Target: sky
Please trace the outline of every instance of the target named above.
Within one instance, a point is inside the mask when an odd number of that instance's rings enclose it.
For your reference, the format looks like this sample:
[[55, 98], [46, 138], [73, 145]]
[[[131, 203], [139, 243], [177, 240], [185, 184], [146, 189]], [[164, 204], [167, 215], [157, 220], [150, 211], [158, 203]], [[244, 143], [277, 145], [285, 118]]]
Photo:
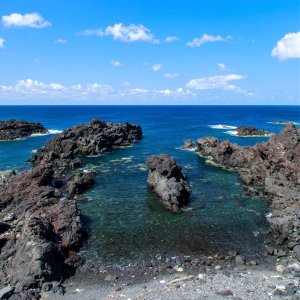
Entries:
[[0, 105], [15, 104], [84, 104], [116, 104], [175, 105], [179, 104], [202, 105], [300, 105], [300, 0], [205, 0], [62, 0], [0, 0]]

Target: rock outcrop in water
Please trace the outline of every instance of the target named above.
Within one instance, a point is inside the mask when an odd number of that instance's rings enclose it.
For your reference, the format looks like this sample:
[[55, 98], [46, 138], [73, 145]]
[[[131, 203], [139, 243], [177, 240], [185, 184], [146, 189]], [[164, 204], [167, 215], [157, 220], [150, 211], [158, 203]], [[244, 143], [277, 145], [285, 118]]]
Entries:
[[39, 133], [40, 134], [44, 134], [48, 132], [48, 131], [42, 124], [38, 123], [30, 122], [15, 120], [9, 120], [7, 121], [0, 121], [0, 140], [13, 140], [30, 136], [30, 135]]
[[264, 136], [269, 134], [269, 132], [263, 129], [258, 129], [253, 126], [242, 126], [244, 125], [237, 127], [236, 131], [238, 136], [245, 136], [243, 137], [250, 136]]
[[252, 147], [241, 147], [226, 141], [221, 141], [216, 138], [202, 138], [197, 140], [196, 147], [196, 151], [203, 156], [209, 157], [219, 164], [228, 168], [235, 169], [247, 186], [263, 192], [273, 196], [273, 200], [271, 206], [272, 213], [271, 226], [276, 234], [278, 243], [281, 244], [289, 240], [295, 242], [294, 245], [300, 244], [300, 129], [295, 127], [294, 123], [288, 123], [279, 134], [275, 134], [271, 136], [268, 142], [258, 144]]
[[74, 168], [83, 163], [76, 157], [94, 154], [98, 154], [106, 150], [127, 146], [142, 137], [142, 132], [140, 126], [107, 123], [97, 120], [93, 120], [87, 125], [79, 125], [64, 132], [48, 142], [41, 155], [34, 160], [36, 164], [32, 170], [18, 174], [11, 172], [2, 172], [0, 186], [0, 290], [4, 287], [9, 290], [12, 299], [39, 299], [39, 295], [42, 290], [61, 289], [59, 282], [73, 273], [80, 260], [76, 254], [87, 234], [82, 228], [81, 214], [74, 197], [82, 193], [93, 185], [95, 172], [69, 172], [70, 166]]
[[163, 205], [169, 210], [174, 212], [178, 212], [181, 206], [186, 205], [188, 202], [191, 190], [185, 179], [185, 176], [182, 174], [180, 165], [178, 166], [174, 158], [164, 154], [155, 155], [148, 158], [146, 163], [149, 170], [148, 181], [149, 186], [153, 188], [156, 193], [160, 198]]
[[123, 123], [115, 124], [95, 119], [86, 125], [79, 125], [64, 131], [48, 142], [45, 147], [38, 150], [39, 155], [33, 155], [30, 162], [37, 163], [52, 163], [61, 168], [69, 168], [73, 169], [79, 167], [82, 163], [79, 157], [84, 156], [89, 156], [98, 155], [108, 150], [120, 148], [128, 146], [142, 138], [142, 131], [140, 125], [132, 125], [128, 123]]

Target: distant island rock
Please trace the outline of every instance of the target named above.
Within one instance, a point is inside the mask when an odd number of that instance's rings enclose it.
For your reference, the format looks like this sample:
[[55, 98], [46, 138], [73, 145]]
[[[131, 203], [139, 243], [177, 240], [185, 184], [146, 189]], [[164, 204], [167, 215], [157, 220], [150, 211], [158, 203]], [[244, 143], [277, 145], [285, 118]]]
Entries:
[[64, 292], [60, 282], [72, 274], [80, 263], [80, 257], [77, 253], [88, 234], [83, 229], [80, 208], [75, 200], [76, 196], [84, 192], [94, 184], [94, 178], [96, 174], [94, 171], [70, 170], [69, 167], [77, 167], [71, 161], [77, 158], [82, 166], [83, 162], [76, 156], [84, 156], [130, 145], [142, 137], [142, 131], [140, 126], [127, 123], [113, 124], [94, 119], [87, 125], [79, 125], [65, 131], [48, 142], [45, 148], [34, 161], [35, 165], [31, 170], [16, 174], [10, 171], [0, 172], [0, 286], [6, 286], [14, 299], [39, 299], [41, 291], [58, 290]]
[[208, 157], [219, 165], [235, 170], [243, 181], [249, 188], [271, 195], [273, 198], [271, 206], [272, 216], [270, 220], [271, 226], [277, 237], [277, 243], [282, 244], [288, 241], [292, 241], [296, 245], [300, 240], [300, 139], [300, 129], [295, 127], [294, 123], [288, 123], [279, 134], [275, 134], [271, 136], [268, 142], [260, 143], [251, 147], [243, 147], [233, 144], [228, 141], [220, 141], [219, 139], [211, 137], [206, 137], [198, 139], [196, 143], [196, 151], [202, 156]]
[[15, 140], [18, 139], [22, 138], [27, 137], [33, 134], [44, 134], [48, 133], [48, 131], [42, 124], [33, 122], [28, 122], [20, 120], [9, 120], [5, 121], [0, 121], [0, 140], [5, 141]]
[[191, 191], [191, 189], [187, 183], [185, 177], [182, 173], [181, 168], [176, 162], [175, 159], [165, 154], [161, 154], [159, 155], [155, 155], [148, 158], [146, 163], [149, 170], [148, 178], [148, 182], [149, 186], [153, 188], [155, 192], [160, 198], [163, 205], [169, 210], [173, 212], [178, 212], [180, 208], [188, 203], [189, 198]]
[[265, 136], [271, 133], [263, 129], [258, 129], [253, 126], [245, 126], [241, 125], [243, 126], [238, 126], [236, 129], [238, 137], [239, 136], [245, 137], [250, 136]]

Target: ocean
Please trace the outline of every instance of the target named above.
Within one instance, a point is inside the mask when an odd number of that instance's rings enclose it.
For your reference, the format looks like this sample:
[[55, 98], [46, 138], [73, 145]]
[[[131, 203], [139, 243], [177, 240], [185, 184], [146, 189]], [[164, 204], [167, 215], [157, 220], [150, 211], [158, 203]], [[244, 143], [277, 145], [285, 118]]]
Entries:
[[[97, 170], [96, 183], [94, 187], [78, 199], [82, 212], [85, 226], [91, 235], [82, 250], [87, 262], [104, 265], [113, 264], [126, 264], [131, 261], [142, 260], [161, 254], [172, 256], [182, 255], [209, 254], [235, 249], [242, 253], [254, 257], [260, 256], [264, 248], [265, 233], [268, 229], [267, 213], [270, 199], [257, 197], [247, 194], [242, 183], [236, 174], [211, 165], [192, 151], [184, 151], [181, 147], [186, 139], [195, 139], [205, 136], [213, 136], [245, 146], [267, 141], [268, 137], [238, 137], [234, 135], [234, 127], [241, 125], [251, 125], [276, 133], [282, 129], [283, 125], [271, 124], [275, 121], [292, 121], [300, 124], [300, 106], [0, 106], [0, 120], [17, 119], [40, 122], [47, 128], [57, 132], [80, 123], [86, 123], [94, 118], [115, 122], [128, 122], [141, 125], [144, 133], [143, 139], [131, 147], [113, 151], [97, 157], [85, 158], [85, 168]], [[163, 208], [157, 197], [147, 186], [147, 171], [144, 162], [149, 155], [164, 153], [172, 155], [182, 167], [193, 190], [190, 204], [180, 214], [173, 214]], [[31, 167], [25, 160], [31, 156], [32, 152], [55, 135], [30, 137], [26, 139], [8, 142], [0, 142], [0, 170], [10, 169], [25, 170]], [[231, 127], [221, 129], [220, 123]]]

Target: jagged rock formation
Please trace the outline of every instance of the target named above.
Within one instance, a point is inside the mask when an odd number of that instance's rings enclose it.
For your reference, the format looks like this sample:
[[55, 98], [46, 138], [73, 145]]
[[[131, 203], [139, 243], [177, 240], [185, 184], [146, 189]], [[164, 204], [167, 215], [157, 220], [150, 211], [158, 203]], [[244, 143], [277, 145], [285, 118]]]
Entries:
[[280, 133], [272, 135], [268, 142], [258, 144], [252, 147], [241, 147], [226, 141], [221, 141], [216, 138], [202, 138], [197, 140], [196, 147], [196, 151], [201, 155], [212, 158], [214, 161], [223, 166], [234, 169], [240, 176], [247, 186], [271, 195], [273, 196], [271, 207], [272, 212], [271, 225], [277, 236], [277, 242], [281, 244], [288, 240], [291, 240], [300, 244], [300, 129], [295, 127], [294, 123], [288, 123]]
[[95, 119], [86, 125], [79, 125], [69, 129], [56, 136], [45, 145], [45, 147], [38, 150], [39, 155], [33, 155], [30, 162], [37, 163], [53, 163], [61, 168], [76, 168], [83, 164], [82, 163], [79, 157], [82, 156], [87, 156], [98, 155], [108, 150], [120, 148], [127, 146], [142, 138], [142, 131], [140, 125], [132, 125], [127, 123], [114, 124]]
[[177, 165], [175, 159], [169, 156], [164, 154], [155, 155], [148, 158], [146, 163], [149, 170], [148, 181], [149, 186], [151, 186], [160, 198], [163, 205], [169, 210], [175, 212], [179, 211], [180, 207], [188, 203], [189, 197], [191, 192], [190, 188], [185, 180], [185, 176], [181, 173], [181, 167]]
[[74, 198], [93, 185], [96, 172], [82, 171], [69, 172], [69, 167], [75, 168], [82, 163], [77, 156], [81, 156], [101, 153], [102, 151], [129, 145], [143, 136], [140, 126], [107, 123], [97, 120], [93, 120], [87, 125], [79, 125], [66, 131], [48, 142], [41, 155], [34, 159], [35, 165], [33, 169], [22, 173], [0, 172], [0, 290], [7, 289], [11, 299], [39, 299], [40, 291], [61, 288], [59, 282], [73, 273], [80, 260], [76, 253], [81, 246], [86, 234], [82, 227], [80, 210]]
[[237, 127], [236, 131], [238, 136], [245, 136], [243, 137], [250, 136], [264, 136], [269, 134], [269, 132], [263, 129], [258, 129], [252, 126], [242, 126], [244, 125]]
[[30, 136], [30, 135], [39, 133], [44, 134], [48, 132], [47, 130], [42, 124], [38, 123], [30, 122], [15, 120], [10, 120], [6, 121], [0, 121], [0, 140], [13, 140]]

